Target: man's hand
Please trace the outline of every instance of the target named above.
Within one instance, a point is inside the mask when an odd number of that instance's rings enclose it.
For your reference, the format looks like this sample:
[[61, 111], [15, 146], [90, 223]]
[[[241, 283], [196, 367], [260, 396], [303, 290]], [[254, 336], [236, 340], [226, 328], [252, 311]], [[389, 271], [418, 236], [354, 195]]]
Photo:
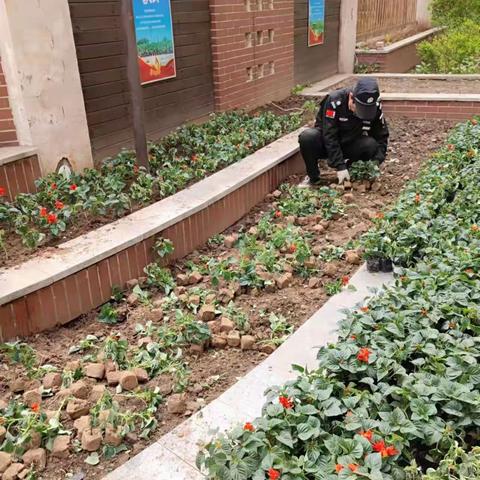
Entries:
[[337, 171], [337, 175], [338, 181], [340, 185], [344, 183], [346, 181], [350, 181], [350, 177], [349, 172], [346, 168], [345, 170]]

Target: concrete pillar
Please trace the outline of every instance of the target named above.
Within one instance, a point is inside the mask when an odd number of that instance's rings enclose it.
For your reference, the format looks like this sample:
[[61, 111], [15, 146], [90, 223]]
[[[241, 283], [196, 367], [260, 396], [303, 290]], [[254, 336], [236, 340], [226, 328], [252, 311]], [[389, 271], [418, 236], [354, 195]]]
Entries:
[[20, 145], [31, 145], [37, 148], [43, 174], [55, 170], [60, 161], [66, 157], [76, 172], [93, 165], [90, 141], [68, 3], [68, 0], [40, 0], [26, 2], [15, 0], [0, 0], [0, 51], [9, 89], [9, 95]]
[[338, 62], [338, 73], [354, 73], [356, 37], [357, 31], [358, 0], [341, 0], [340, 25], [339, 43]]
[[431, 27], [432, 23], [431, 18], [430, 6], [431, 0], [417, 0], [417, 23], [421, 26], [427, 29]]

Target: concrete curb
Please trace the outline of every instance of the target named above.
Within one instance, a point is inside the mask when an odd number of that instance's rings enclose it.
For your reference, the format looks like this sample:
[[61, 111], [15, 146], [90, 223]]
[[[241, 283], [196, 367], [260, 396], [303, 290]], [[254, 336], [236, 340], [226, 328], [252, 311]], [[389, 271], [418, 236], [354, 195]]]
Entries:
[[237, 424], [249, 421], [260, 415], [265, 399], [264, 393], [269, 387], [282, 384], [296, 376], [290, 365], [297, 364], [313, 369], [317, 365], [316, 356], [318, 348], [337, 340], [336, 330], [338, 323], [343, 317], [342, 309], [351, 309], [364, 304], [367, 297], [372, 295], [372, 289], [377, 289], [392, 282], [394, 277], [390, 274], [369, 274], [364, 264], [351, 279], [351, 284], [357, 289], [353, 291], [346, 289], [332, 298], [321, 308], [279, 348], [263, 362], [242, 378], [228, 390], [202, 410], [184, 422], [131, 460], [108, 475], [104, 480], [145, 480], [153, 478], [157, 480], [198, 480], [206, 478], [195, 466], [195, 459], [200, 447], [216, 434], [227, 430]]
[[430, 36], [443, 30], [445, 27], [436, 27], [419, 33], [406, 38], [388, 45], [381, 49], [369, 49], [357, 48], [355, 51], [356, 54], [376, 54], [380, 55], [389, 54], [397, 50], [422, 40]]

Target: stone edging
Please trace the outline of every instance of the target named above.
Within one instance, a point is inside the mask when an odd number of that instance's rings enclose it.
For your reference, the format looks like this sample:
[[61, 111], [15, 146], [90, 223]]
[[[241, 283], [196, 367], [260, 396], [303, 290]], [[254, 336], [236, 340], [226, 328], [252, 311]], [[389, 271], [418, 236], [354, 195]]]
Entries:
[[317, 365], [316, 356], [318, 348], [337, 340], [336, 327], [343, 316], [342, 309], [353, 308], [358, 304], [363, 304], [365, 298], [371, 296], [371, 288], [379, 288], [392, 282], [393, 278], [391, 274], [374, 274], [368, 273], [364, 264], [352, 277], [351, 284], [356, 287], [356, 291], [345, 290], [332, 298], [305, 323], [280, 347], [263, 362], [252, 370], [218, 398], [196, 414], [165, 435], [152, 445], [108, 475], [104, 480], [148, 480], [152, 478], [159, 480], [199, 480], [207, 478], [195, 467], [195, 458], [200, 444], [209, 440], [216, 431], [224, 432], [235, 425], [251, 421], [260, 415], [265, 400], [264, 391], [274, 385], [281, 385], [296, 376], [290, 365], [297, 364], [313, 369]]
[[354, 51], [358, 54], [375, 54], [382, 55], [389, 54], [397, 50], [410, 45], [414, 43], [418, 42], [444, 29], [443, 27], [436, 27], [419, 33], [406, 38], [388, 45], [381, 49], [367, 49], [358, 48]]

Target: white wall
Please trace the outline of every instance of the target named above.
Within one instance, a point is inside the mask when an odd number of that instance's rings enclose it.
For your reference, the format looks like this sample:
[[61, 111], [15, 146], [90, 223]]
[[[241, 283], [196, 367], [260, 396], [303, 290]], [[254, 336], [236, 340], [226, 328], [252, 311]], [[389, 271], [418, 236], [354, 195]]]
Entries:
[[338, 69], [339, 73], [353, 73], [354, 71], [357, 30], [358, 0], [341, 0], [340, 22], [340, 26], [338, 62]]
[[417, 23], [423, 27], [428, 28], [432, 25], [431, 20], [431, 15], [429, 7], [431, 0], [417, 0]]
[[21, 144], [35, 146], [38, 150], [43, 173], [55, 170], [59, 161], [66, 157], [76, 171], [93, 165], [90, 141], [82, 92], [68, 4], [67, 0], [0, 0], [0, 47], [18, 136]]

